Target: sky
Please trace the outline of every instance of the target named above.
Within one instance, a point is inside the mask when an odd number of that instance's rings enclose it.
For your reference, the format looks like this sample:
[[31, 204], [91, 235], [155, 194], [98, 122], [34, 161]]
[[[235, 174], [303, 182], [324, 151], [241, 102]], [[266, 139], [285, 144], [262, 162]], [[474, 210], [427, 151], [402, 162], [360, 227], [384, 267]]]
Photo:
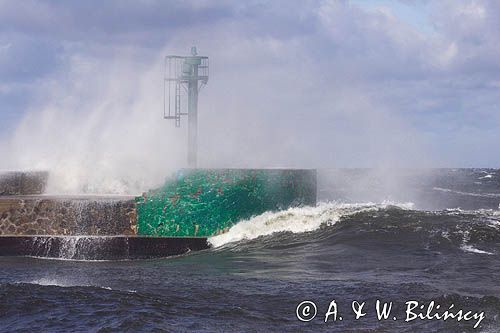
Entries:
[[[492, 0], [458, 1], [394, 0], [268, 1], [260, 0], [238, 1], [22, 1], [0, 0], [0, 151], [4, 156], [0, 169], [24, 168], [81, 169], [67, 178], [90, 174], [89, 169], [107, 169], [97, 180], [123, 173], [123, 177], [136, 177], [139, 171], [160, 175], [163, 171], [158, 165], [180, 166], [184, 162], [185, 128], [177, 129], [162, 117], [163, 56], [170, 54], [186, 55], [193, 45], [210, 58], [210, 80], [201, 92], [199, 110], [200, 162], [202, 166], [272, 167], [277, 166], [312, 167], [499, 167], [500, 117], [500, 2]], [[135, 173], [123, 171], [125, 165]]]

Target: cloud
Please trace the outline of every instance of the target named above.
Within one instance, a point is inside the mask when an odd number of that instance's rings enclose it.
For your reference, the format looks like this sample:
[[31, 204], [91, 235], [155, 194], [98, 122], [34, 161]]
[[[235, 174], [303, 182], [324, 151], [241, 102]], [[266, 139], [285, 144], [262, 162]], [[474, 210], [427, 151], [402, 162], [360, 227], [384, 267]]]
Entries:
[[[147, 32], [149, 37], [155, 37], [150, 34], [167, 30], [178, 29], [189, 26], [198, 26], [218, 20], [231, 15], [233, 9], [223, 3], [192, 1], [173, 2], [157, 1], [108, 1], [100, 3], [90, 2], [84, 2], [32, 1], [28, 0], [21, 3], [6, 1], [0, 2], [0, 30], [40, 36], [48, 36], [66, 40], [111, 41], [137, 42], [138, 40], [122, 38], [134, 36], [140, 37], [142, 32]], [[147, 44], [147, 39], [141, 41]]]
[[[40, 167], [57, 169], [68, 186], [57, 185], [64, 190], [126, 191], [131, 182], [142, 178], [148, 185], [159, 180], [166, 170], [181, 166], [184, 159], [185, 129], [177, 130], [161, 118], [162, 57], [167, 54], [186, 54], [192, 44], [198, 45], [200, 53], [210, 57], [211, 73], [210, 81], [200, 94], [200, 160], [204, 166], [267, 167], [271, 166], [322, 167], [421, 166], [492, 166], [500, 160], [491, 154], [500, 138], [497, 129], [500, 124], [498, 88], [499, 6], [497, 2], [485, 1], [425, 3], [430, 28], [418, 29], [398, 13], [398, 7], [377, 6], [369, 8], [349, 1], [247, 2], [204, 1], [168, 2], [110, 2], [97, 6], [89, 3], [25, 2], [17, 6], [12, 2], [0, 2], [0, 45], [12, 45], [0, 58], [0, 72], [8, 74], [2, 82], [5, 93], [21, 83], [29, 85], [28, 96], [30, 106], [15, 135], [4, 142], [12, 152], [8, 167]], [[24, 64], [31, 76], [18, 72], [18, 63]], [[73, 185], [74, 179], [86, 179]], [[418, 4], [407, 2], [418, 10]]]

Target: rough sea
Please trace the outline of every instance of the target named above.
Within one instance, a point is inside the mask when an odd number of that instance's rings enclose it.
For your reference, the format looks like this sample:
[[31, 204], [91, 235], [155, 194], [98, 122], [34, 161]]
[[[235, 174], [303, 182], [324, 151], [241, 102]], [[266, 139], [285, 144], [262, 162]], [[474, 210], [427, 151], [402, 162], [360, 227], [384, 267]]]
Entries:
[[[33, 258], [0, 257], [0, 332], [342, 332], [500, 332], [500, 170], [488, 169], [379, 170], [363, 169], [319, 170], [319, 202], [317, 206], [296, 208], [281, 212], [270, 212], [239, 223], [227, 233], [210, 239], [212, 249], [166, 259], [92, 262]], [[378, 319], [377, 304], [380, 313], [386, 305], [387, 316]]]

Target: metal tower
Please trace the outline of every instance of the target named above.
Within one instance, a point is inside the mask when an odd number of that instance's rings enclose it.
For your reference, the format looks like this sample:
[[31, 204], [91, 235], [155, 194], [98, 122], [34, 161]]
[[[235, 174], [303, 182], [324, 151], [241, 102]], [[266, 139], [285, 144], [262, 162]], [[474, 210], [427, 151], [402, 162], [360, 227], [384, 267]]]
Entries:
[[[175, 119], [175, 127], [180, 127], [181, 116], [188, 116], [188, 163], [189, 167], [196, 168], [197, 164], [197, 117], [198, 93], [202, 86], [208, 82], [209, 70], [209, 64], [208, 57], [204, 56], [198, 56], [196, 47], [191, 47], [191, 56], [177, 56], [173, 55], [165, 57], [164, 86], [164, 119]], [[187, 111], [184, 106], [187, 104]]]

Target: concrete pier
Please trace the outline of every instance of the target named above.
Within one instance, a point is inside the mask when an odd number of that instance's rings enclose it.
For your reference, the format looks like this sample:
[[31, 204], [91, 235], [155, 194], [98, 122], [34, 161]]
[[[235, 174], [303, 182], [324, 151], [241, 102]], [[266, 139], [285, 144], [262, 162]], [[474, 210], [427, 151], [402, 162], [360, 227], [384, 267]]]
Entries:
[[295, 206], [316, 205], [316, 170], [280, 169], [186, 169], [168, 178], [163, 186], [145, 193], [141, 196], [65, 196], [43, 195], [49, 175], [44, 172], [12, 172], [0, 175], [0, 255], [20, 255], [89, 260], [165, 257], [208, 248], [207, 238], [227, 231], [239, 221], [270, 211], [282, 210]]

